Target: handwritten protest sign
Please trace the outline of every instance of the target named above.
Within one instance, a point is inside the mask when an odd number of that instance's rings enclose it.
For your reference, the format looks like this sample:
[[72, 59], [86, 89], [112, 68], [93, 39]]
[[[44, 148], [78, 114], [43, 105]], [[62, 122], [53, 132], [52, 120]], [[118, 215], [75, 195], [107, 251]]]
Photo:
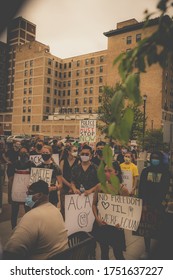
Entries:
[[122, 178], [124, 186], [128, 189], [129, 193], [130, 192], [132, 191], [133, 181], [132, 172], [129, 170], [122, 170]]
[[82, 120], [80, 121], [80, 125], [79, 138], [81, 143], [87, 142], [92, 143], [92, 142], [96, 142], [96, 120]]
[[12, 187], [12, 200], [16, 202], [25, 202], [26, 197], [26, 193], [28, 189], [26, 188], [29, 186], [30, 176], [30, 172], [28, 171], [18, 171], [18, 174], [17, 171], [14, 175], [14, 177]]
[[68, 230], [68, 235], [69, 235], [75, 232], [80, 231], [90, 232], [92, 229], [93, 224], [94, 220], [94, 216], [92, 210], [93, 193], [85, 197], [85, 195], [84, 194], [80, 195], [77, 194], [73, 195], [66, 195], [65, 198], [65, 221], [66, 227]]
[[59, 154], [52, 154], [52, 157], [55, 163], [59, 166]]
[[99, 193], [98, 196], [98, 211], [100, 218], [108, 224], [114, 226], [118, 224], [121, 226], [119, 227], [126, 229], [136, 231], [139, 225], [142, 209], [142, 200], [138, 198], [133, 197], [123, 196], [116, 195], [116, 196], [108, 194]]
[[49, 187], [50, 186], [52, 174], [53, 169], [52, 171], [52, 169], [40, 168], [31, 168], [30, 180], [30, 184], [31, 184], [40, 180], [42, 180], [48, 183]]
[[43, 162], [42, 157], [41, 155], [30, 155], [30, 161], [31, 161], [37, 166], [41, 164]]

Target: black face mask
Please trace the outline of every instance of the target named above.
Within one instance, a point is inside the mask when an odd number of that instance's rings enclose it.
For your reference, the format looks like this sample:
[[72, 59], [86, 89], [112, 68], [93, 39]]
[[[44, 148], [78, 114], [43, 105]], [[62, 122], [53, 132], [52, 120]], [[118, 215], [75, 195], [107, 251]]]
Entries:
[[102, 150], [98, 150], [97, 149], [96, 154], [101, 157], [103, 156], [103, 154]]
[[20, 161], [23, 163], [27, 163], [29, 160], [29, 156], [25, 153], [21, 153], [19, 156]]
[[51, 158], [51, 154], [42, 154], [42, 157], [44, 161], [46, 161], [50, 159]]
[[36, 147], [38, 150], [41, 150], [43, 146], [41, 144], [37, 144]]

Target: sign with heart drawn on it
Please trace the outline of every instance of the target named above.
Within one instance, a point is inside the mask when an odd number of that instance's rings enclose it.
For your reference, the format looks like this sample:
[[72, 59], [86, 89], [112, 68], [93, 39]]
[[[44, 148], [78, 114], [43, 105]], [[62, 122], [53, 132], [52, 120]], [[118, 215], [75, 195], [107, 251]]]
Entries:
[[106, 224], [116, 226], [118, 223], [121, 228], [128, 229], [133, 231], [137, 231], [140, 222], [142, 210], [142, 200], [138, 198], [128, 196], [124, 196], [114, 195], [102, 193], [98, 193], [98, 215]]
[[103, 207], [105, 210], [110, 206], [109, 202], [102, 201], [101, 203]]

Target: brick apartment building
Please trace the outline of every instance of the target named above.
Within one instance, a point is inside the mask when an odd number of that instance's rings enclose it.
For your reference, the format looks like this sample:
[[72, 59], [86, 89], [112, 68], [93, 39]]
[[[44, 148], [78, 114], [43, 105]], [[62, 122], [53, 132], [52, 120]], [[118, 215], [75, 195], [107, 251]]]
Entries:
[[[130, 49], [136, 46], [137, 42], [153, 33], [157, 27], [157, 19], [151, 20], [150, 24], [147, 28], [143, 29], [144, 22], [139, 23], [134, 19], [128, 20], [117, 24], [117, 29], [103, 33], [108, 39], [108, 46], [106, 50], [68, 58], [64, 59], [59, 58], [51, 54], [49, 47], [39, 42], [35, 41], [36, 26], [20, 17], [20, 21], [26, 21], [25, 28], [30, 24], [29, 31], [32, 31], [31, 38], [25, 34], [25, 38], [28, 42], [20, 42], [15, 45], [15, 59], [14, 68], [10, 63], [10, 69], [13, 70], [13, 77], [11, 87], [9, 87], [10, 80], [8, 76], [7, 110], [13, 109], [11, 124], [11, 134], [36, 134], [38, 133], [50, 136], [60, 136], [64, 137], [68, 134], [75, 137], [79, 136], [79, 119], [96, 119], [97, 110], [101, 102], [102, 90], [104, 85], [114, 86], [119, 80], [119, 76], [117, 67], [113, 66], [113, 61], [117, 55]], [[173, 74], [171, 61], [167, 61], [167, 68], [163, 70], [158, 64], [151, 66], [141, 77], [141, 95], [147, 95], [146, 106], [147, 128], [157, 128], [164, 127], [169, 128], [173, 120]], [[6, 114], [0, 114], [0, 122], [2, 118]], [[13, 93], [8, 92], [12, 87]], [[21, 31], [16, 34], [22, 34]]]

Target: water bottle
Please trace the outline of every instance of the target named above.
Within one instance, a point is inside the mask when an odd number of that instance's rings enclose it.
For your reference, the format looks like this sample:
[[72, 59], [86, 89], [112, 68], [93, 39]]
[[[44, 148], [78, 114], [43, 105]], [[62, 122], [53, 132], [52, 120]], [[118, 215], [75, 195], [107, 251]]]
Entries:
[[81, 183], [80, 188], [80, 192], [83, 193], [85, 192], [85, 189], [83, 185]]

